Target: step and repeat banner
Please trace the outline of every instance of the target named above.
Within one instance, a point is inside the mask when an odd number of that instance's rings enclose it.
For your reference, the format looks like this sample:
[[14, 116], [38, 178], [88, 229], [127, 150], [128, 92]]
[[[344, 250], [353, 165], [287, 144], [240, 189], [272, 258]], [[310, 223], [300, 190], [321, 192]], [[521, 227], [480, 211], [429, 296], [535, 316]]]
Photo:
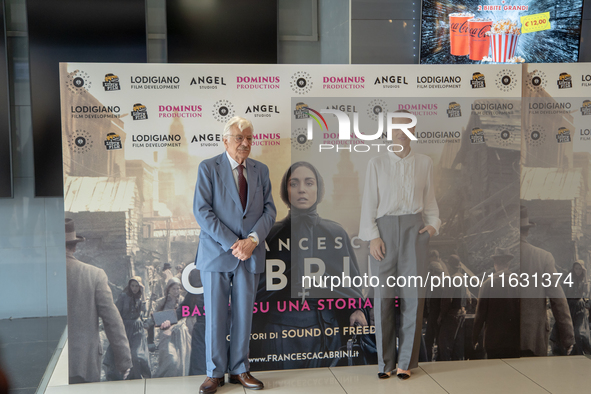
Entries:
[[[205, 374], [205, 317], [200, 275], [193, 265], [201, 231], [191, 211], [199, 162], [224, 152], [223, 125], [235, 115], [252, 120], [254, 137], [250, 157], [268, 165], [278, 220], [266, 240], [267, 266], [260, 283], [255, 306], [250, 352], [251, 370], [261, 370], [372, 364], [377, 362], [374, 333], [372, 268], [369, 262], [369, 243], [358, 238], [368, 162], [375, 156], [392, 154], [391, 117], [412, 114], [417, 120], [412, 152], [428, 156], [433, 161], [433, 182], [442, 224], [438, 235], [430, 241], [430, 273], [461, 276], [465, 279], [453, 308], [441, 309], [441, 286], [428, 287], [421, 361], [505, 357], [485, 334], [510, 337], [519, 356], [519, 340], [541, 316], [519, 316], [519, 293], [505, 309], [517, 312], [507, 323], [492, 325], [484, 310], [476, 310], [481, 284], [495, 272], [493, 257], [507, 259], [512, 272], [519, 272], [524, 220], [530, 225], [527, 242], [554, 255], [556, 271], [568, 274], [577, 260], [588, 263], [587, 185], [591, 146], [591, 132], [583, 123], [591, 111], [591, 77], [580, 64], [421, 66], [344, 66], [85, 64], [60, 64], [65, 217], [73, 220], [75, 249], [67, 252], [70, 380], [75, 382]], [[296, 162], [317, 179], [313, 214], [301, 215], [287, 190], [288, 170]], [[302, 284], [301, 273], [360, 278], [345, 292], [342, 287], [313, 288]], [[540, 334], [542, 355], [566, 353], [562, 332]], [[133, 366], [128, 377], [121, 371], [129, 347]], [[178, 321], [169, 330], [159, 330], [162, 317]], [[545, 294], [527, 295], [543, 302], [542, 311], [546, 320]], [[100, 296], [86, 297], [91, 285], [101, 289]], [[100, 318], [84, 318], [87, 310], [97, 310]], [[570, 312], [563, 291], [561, 301], [562, 312]], [[94, 280], [81, 287], [81, 273]], [[588, 322], [586, 311], [578, 323]]]

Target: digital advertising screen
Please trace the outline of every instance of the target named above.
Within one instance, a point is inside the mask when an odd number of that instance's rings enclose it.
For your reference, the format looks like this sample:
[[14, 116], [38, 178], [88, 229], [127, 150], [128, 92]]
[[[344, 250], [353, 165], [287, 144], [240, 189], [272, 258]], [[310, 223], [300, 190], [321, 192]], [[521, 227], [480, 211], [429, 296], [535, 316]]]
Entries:
[[422, 7], [421, 42], [421, 64], [447, 64], [502, 63], [557, 63], [578, 61], [582, 14], [583, 0], [566, 0], [562, 1], [540, 0], [423, 0]]

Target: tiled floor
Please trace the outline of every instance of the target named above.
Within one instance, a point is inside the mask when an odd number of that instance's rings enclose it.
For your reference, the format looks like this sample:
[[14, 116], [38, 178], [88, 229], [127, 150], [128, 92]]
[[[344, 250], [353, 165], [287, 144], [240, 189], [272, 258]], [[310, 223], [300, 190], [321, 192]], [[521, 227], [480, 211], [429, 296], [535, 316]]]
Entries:
[[31, 394], [35, 393], [40, 383], [67, 323], [67, 317], [57, 317], [26, 319], [0, 320], [0, 363], [10, 379], [11, 387], [11, 394]]
[[[491, 393], [508, 393], [529, 394], [541, 393], [566, 394], [591, 392], [591, 359], [584, 356], [559, 357], [421, 363], [419, 368], [413, 371], [411, 379], [403, 381], [393, 377], [387, 380], [377, 379], [377, 366], [362, 366], [259, 372], [253, 374], [265, 383], [264, 393], [299, 394], [378, 394], [385, 393], [408, 394], [431, 394], [450, 393], [454, 394]], [[67, 385], [67, 345], [62, 352], [45, 393], [50, 394], [159, 394], [167, 393], [182, 394], [197, 394], [199, 385], [203, 382], [203, 376], [112, 382], [77, 385]], [[218, 390], [219, 394], [252, 394], [255, 392], [227, 383]]]

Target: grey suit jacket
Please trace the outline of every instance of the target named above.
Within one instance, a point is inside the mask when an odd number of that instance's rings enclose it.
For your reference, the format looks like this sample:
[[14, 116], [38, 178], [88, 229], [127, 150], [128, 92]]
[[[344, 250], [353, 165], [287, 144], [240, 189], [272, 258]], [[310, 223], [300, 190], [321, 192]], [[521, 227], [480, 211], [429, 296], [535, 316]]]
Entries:
[[99, 316], [103, 321], [104, 329], [114, 353], [116, 367], [120, 372], [132, 367], [130, 348], [121, 316], [113, 301], [112, 293], [108, 285], [108, 278], [102, 269], [80, 262], [71, 253], [66, 254], [67, 274], [68, 330], [69, 374], [71, 380], [75, 381], [96, 382], [100, 381], [101, 364], [103, 351], [99, 335]]
[[265, 240], [275, 221], [276, 209], [272, 198], [268, 167], [262, 163], [252, 159], [247, 159], [248, 196], [245, 210], [243, 210], [229, 160], [225, 153], [203, 161], [199, 166], [194, 201], [194, 215], [201, 229], [200, 238], [196, 259], [196, 268], [202, 271], [219, 272], [229, 272], [234, 270], [240, 262], [232, 253], [231, 246], [239, 239], [244, 239], [252, 232], [256, 232], [259, 238], [259, 243], [245, 264], [250, 273], [263, 273], [265, 266]]

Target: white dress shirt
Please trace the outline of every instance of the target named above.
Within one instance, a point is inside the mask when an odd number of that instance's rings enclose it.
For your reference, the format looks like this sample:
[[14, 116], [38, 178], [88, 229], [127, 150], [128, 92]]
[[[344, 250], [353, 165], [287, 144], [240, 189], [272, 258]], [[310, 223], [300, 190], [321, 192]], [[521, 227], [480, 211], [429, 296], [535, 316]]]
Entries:
[[411, 151], [406, 157], [402, 158], [391, 152], [387, 154], [372, 158], [368, 164], [362, 203], [359, 237], [367, 241], [380, 237], [376, 219], [388, 215], [396, 216], [410, 214], [422, 213], [424, 224], [433, 226], [438, 234], [441, 223], [439, 216], [439, 211], [435, 197], [433, 182], [433, 165], [431, 157], [421, 154], [416, 154]]
[[[228, 158], [231, 165], [233, 177], [238, 191], [240, 194], [238, 178], [239, 174], [238, 172], [239, 170], [238, 165], [239, 167], [239, 163], [233, 159], [227, 151], [226, 152], [227, 158]], [[245, 159], [242, 165], [243, 165], [243, 175], [245, 178], [248, 182], [246, 166], [247, 168], [247, 159]], [[248, 237], [252, 236], [255, 240], [258, 246], [259, 240], [258, 236], [256, 232], [251, 232]]]

